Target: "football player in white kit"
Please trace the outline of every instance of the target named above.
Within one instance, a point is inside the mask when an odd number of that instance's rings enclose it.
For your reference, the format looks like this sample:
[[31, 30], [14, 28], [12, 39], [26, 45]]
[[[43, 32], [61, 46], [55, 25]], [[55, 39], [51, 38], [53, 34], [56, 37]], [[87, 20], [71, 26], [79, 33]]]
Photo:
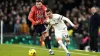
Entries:
[[67, 21], [71, 26], [77, 28], [77, 26], [72, 23], [69, 19], [61, 15], [57, 14], [53, 14], [51, 10], [52, 9], [47, 9], [46, 14], [47, 15], [49, 19], [48, 18], [47, 22], [49, 25], [46, 30], [45, 32], [47, 32], [52, 25], [54, 28], [55, 33], [55, 37], [59, 45], [66, 51], [67, 55], [68, 56], [70, 56], [70, 53], [64, 44], [63, 44], [62, 40], [63, 36], [69, 45], [70, 43], [70, 41], [68, 36], [67, 27], [63, 20]]

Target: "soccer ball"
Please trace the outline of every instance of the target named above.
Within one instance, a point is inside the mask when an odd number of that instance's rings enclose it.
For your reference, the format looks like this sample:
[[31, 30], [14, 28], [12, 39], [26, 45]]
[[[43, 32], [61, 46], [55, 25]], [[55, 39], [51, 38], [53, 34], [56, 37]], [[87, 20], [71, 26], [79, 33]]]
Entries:
[[28, 54], [30, 55], [28, 56], [36, 56], [36, 53], [35, 49], [30, 49]]

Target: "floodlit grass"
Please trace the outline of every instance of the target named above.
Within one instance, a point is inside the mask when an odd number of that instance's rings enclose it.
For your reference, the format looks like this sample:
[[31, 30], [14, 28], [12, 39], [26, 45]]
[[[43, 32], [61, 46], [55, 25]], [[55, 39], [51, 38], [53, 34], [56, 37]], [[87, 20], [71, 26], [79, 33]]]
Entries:
[[[34, 46], [31, 45], [26, 45], [12, 44], [0, 44], [0, 56], [28, 56], [28, 50], [32, 48], [36, 50], [37, 54], [37, 56], [50, 56], [47, 49], [44, 48], [46, 47], [36, 46], [32, 45]], [[100, 53], [87, 52], [83, 51], [75, 50], [68, 50], [71, 52], [71, 56], [100, 56]], [[66, 56], [66, 54], [63, 49], [53, 48], [53, 50], [55, 53], [56, 54], [51, 56]]]

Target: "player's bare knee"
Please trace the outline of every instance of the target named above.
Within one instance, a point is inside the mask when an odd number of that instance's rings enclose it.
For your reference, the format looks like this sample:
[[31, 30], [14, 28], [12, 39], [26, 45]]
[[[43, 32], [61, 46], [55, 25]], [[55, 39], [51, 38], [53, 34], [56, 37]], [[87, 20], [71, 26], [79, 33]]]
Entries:
[[56, 38], [57, 42], [60, 41], [62, 41], [62, 38]]

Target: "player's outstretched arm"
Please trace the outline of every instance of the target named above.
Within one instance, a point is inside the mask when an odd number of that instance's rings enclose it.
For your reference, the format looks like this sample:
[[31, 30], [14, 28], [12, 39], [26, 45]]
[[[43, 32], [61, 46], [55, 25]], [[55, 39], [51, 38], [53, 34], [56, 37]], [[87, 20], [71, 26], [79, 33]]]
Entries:
[[75, 25], [67, 18], [63, 16], [62, 19], [66, 21], [72, 26], [74, 27]]
[[68, 18], [64, 17], [62, 19], [67, 21], [70, 25], [76, 29], [77, 29], [79, 25], [78, 24], [76, 25], [73, 24]]
[[47, 26], [45, 31], [48, 32], [52, 25], [48, 24], [48, 26]]

